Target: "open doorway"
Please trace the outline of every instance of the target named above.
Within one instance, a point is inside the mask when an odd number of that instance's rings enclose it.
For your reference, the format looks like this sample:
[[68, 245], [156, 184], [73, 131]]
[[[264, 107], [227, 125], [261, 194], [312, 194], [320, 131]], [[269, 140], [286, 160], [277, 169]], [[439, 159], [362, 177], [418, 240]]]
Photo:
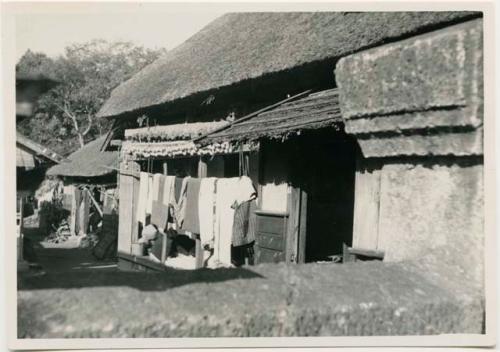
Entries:
[[297, 157], [297, 164], [300, 187], [307, 196], [306, 213], [305, 240], [301, 241], [298, 250], [303, 252], [304, 262], [331, 261], [341, 257], [344, 244], [351, 246], [352, 242], [354, 207], [354, 192], [356, 159], [359, 149], [357, 143], [353, 138], [342, 132], [327, 130], [305, 133], [300, 139]]

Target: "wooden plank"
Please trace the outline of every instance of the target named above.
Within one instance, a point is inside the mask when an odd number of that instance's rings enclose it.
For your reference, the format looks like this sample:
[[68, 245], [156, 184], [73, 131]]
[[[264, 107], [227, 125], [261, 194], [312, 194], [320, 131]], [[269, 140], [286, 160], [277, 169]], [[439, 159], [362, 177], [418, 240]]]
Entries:
[[379, 162], [364, 159], [360, 156], [357, 161], [356, 169], [355, 184], [354, 218], [353, 227], [353, 241], [352, 246], [358, 248], [369, 249], [376, 250], [378, 241], [378, 228], [379, 216], [380, 194], [380, 177], [381, 173], [380, 171]]
[[300, 225], [300, 189], [296, 187], [291, 187], [288, 199], [288, 209], [289, 215], [287, 223], [286, 236], [286, 248], [285, 255], [287, 263], [297, 263], [298, 257], [299, 223]]
[[257, 223], [257, 232], [263, 232], [275, 234], [283, 236], [285, 232], [285, 225], [284, 216], [267, 216], [262, 214], [258, 214], [259, 221]]
[[282, 251], [278, 251], [266, 248], [261, 247], [259, 250], [257, 259], [258, 263], [276, 263], [284, 261], [285, 257], [285, 253]]
[[355, 248], [348, 248], [348, 252], [353, 255], [360, 256], [370, 257], [375, 258], [383, 259], [384, 255], [383, 251], [374, 250], [370, 250]]
[[307, 228], [307, 192], [302, 189], [300, 191], [300, 203], [299, 226], [298, 249], [298, 256], [297, 263], [305, 263], [306, 244]]
[[272, 249], [274, 250], [283, 251], [284, 249], [284, 238], [281, 236], [263, 233], [257, 233], [257, 245], [262, 248]]
[[258, 215], [260, 215], [266, 217], [281, 217], [281, 218], [290, 216], [288, 211], [280, 211], [266, 210], [258, 209], [254, 212]]
[[117, 267], [119, 271], [135, 271], [134, 267], [134, 263], [126, 259], [119, 257], [118, 258]]
[[158, 271], [163, 272], [167, 270], [165, 266], [160, 263], [152, 261], [148, 256], [137, 256], [125, 253], [118, 253], [118, 257], [119, 261], [127, 262], [131, 263], [133, 268], [136, 270], [144, 271], [148, 271], [147, 269], [154, 271]]

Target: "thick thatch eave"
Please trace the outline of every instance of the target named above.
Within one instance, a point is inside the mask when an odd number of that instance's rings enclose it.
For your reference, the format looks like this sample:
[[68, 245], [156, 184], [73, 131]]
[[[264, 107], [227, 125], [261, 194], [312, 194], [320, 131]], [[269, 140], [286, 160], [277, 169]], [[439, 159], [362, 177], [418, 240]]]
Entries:
[[244, 81], [253, 80], [273, 73], [284, 72], [309, 63], [331, 60], [332, 67], [338, 58], [363, 49], [475, 17], [479, 17], [482, 13], [462, 12], [395, 12], [361, 13], [324, 12], [304, 13], [240, 13], [224, 15], [210, 24], [185, 42], [142, 70], [133, 77], [116, 88], [99, 112], [100, 117], [122, 117], [137, 111], [185, 98], [192, 95], [234, 85]]
[[101, 147], [104, 142], [105, 136], [102, 137], [90, 142], [80, 149], [70, 155], [67, 162], [63, 162], [54, 166], [47, 170], [47, 175], [53, 176], [76, 177], [95, 177], [113, 174], [118, 167], [118, 158], [119, 156], [117, 151], [100, 151]]
[[258, 113], [251, 117], [237, 120], [230, 125], [226, 127], [195, 140], [196, 143], [201, 146], [214, 143], [237, 142], [250, 142], [265, 138], [269, 139], [284, 138], [292, 134], [300, 133], [304, 130], [312, 130], [330, 127], [339, 130], [343, 128], [343, 124], [340, 111], [337, 89], [323, 91], [314, 93], [278, 104], [271, 109]]

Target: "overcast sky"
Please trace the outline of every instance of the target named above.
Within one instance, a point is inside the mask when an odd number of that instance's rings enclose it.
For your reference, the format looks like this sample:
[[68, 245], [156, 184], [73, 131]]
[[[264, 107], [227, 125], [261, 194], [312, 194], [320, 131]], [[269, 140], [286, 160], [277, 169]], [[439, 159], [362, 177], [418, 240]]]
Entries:
[[43, 52], [52, 57], [63, 53], [64, 47], [71, 43], [84, 42], [94, 39], [105, 39], [109, 41], [128, 41], [150, 48], [158, 48], [162, 47], [170, 49], [178, 45], [223, 13], [219, 11], [169, 12], [150, 12], [122, 13], [46, 13], [16, 14], [16, 59], [20, 58], [28, 49], [38, 52]]

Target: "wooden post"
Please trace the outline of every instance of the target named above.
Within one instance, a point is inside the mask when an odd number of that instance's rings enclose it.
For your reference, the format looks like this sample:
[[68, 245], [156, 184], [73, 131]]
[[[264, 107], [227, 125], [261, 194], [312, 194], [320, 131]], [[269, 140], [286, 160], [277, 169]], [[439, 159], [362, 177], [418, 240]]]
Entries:
[[89, 222], [90, 200], [88, 190], [86, 187], [82, 189], [81, 195], [80, 216], [79, 221], [80, 219], [80, 233], [85, 234], [87, 234], [88, 230]]
[[297, 263], [298, 259], [299, 234], [300, 218], [300, 189], [296, 187], [290, 186], [291, 188], [287, 201], [288, 205], [288, 219], [286, 231], [286, 252], [285, 257], [287, 263]]
[[129, 163], [129, 167], [131, 171], [132, 175], [131, 180], [133, 192], [132, 205], [132, 225], [131, 236], [133, 242], [137, 242], [138, 238], [139, 224], [137, 220], [137, 205], [139, 196], [140, 176], [140, 164], [131, 160]]
[[[201, 243], [200, 235], [198, 234], [194, 234], [195, 246], [196, 266], [195, 264], [196, 269], [202, 268], [203, 266], [204, 253], [203, 250]], [[207, 177], [207, 163], [200, 157], [198, 164], [198, 176], [199, 178], [203, 178]]]
[[166, 175], [164, 176], [168, 175], [168, 166], [167, 161], [164, 161], [163, 164], [163, 175]]
[[77, 235], [76, 232], [76, 215], [77, 209], [76, 198], [76, 194], [77, 190], [75, 186], [71, 184], [71, 201], [70, 222], [70, 233], [73, 235]]
[[127, 254], [131, 254], [131, 243], [137, 240], [137, 229], [138, 229], [135, 203], [138, 192], [138, 185], [139, 167], [138, 163], [125, 161], [120, 164], [119, 203], [119, 221], [118, 244], [118, 251]]
[[306, 244], [307, 228], [307, 192], [302, 189], [300, 191], [300, 204], [299, 227], [298, 251], [298, 258], [297, 263], [305, 263]]
[[24, 197], [22, 196], [20, 197], [19, 198], [19, 211], [17, 215], [18, 217], [18, 224], [17, 248], [18, 250], [17, 255], [17, 259], [18, 261], [22, 261], [24, 259], [23, 254], [23, 213], [24, 201], [23, 203]]
[[200, 157], [198, 164], [198, 168], [197, 173], [198, 177], [201, 178], [207, 177], [207, 163]]

